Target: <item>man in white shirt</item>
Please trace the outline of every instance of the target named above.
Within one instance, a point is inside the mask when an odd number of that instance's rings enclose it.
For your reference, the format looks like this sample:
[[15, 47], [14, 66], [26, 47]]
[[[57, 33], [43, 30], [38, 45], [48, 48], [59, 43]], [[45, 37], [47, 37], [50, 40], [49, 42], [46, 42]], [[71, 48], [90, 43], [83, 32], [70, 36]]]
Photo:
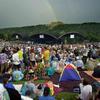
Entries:
[[17, 50], [14, 50], [14, 54], [12, 56], [12, 61], [15, 68], [17, 67], [18, 69], [20, 67], [20, 63], [19, 54], [18, 55]]

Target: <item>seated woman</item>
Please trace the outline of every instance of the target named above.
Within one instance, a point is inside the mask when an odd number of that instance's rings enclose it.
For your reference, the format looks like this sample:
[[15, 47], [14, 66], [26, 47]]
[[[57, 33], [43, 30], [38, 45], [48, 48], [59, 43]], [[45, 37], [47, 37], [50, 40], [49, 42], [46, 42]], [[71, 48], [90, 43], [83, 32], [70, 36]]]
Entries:
[[95, 66], [94, 71], [92, 75], [97, 78], [100, 78], [100, 63], [98, 63], [96, 67]]
[[50, 96], [50, 88], [49, 87], [45, 87], [44, 90], [43, 96], [41, 96], [40, 95], [39, 100], [54, 100], [56, 99], [52, 96]]
[[21, 92], [20, 90], [21, 95], [25, 96], [26, 92], [29, 91], [30, 91], [30, 97], [33, 98], [35, 97], [36, 89], [36, 87], [34, 83], [30, 80], [26, 82], [22, 85]]

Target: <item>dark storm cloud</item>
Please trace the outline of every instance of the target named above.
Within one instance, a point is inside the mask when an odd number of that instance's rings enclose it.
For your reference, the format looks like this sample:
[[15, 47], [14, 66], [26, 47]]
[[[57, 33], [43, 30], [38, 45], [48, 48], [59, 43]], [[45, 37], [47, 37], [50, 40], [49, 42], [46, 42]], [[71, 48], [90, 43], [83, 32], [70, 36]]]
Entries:
[[97, 21], [95, 22], [100, 22], [100, 8], [99, 3], [100, 5], [100, 0], [0, 0], [0, 26], [1, 28], [6, 27], [12, 27], [32, 25], [41, 24], [49, 23], [53, 21], [58, 21], [56, 20], [63, 21], [65, 23], [75, 23], [88, 22], [92, 22]]

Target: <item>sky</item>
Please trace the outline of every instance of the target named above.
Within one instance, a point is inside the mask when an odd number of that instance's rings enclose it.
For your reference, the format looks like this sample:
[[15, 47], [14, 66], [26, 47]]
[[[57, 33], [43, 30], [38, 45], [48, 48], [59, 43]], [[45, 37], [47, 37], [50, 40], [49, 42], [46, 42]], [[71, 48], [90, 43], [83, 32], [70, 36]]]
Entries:
[[100, 22], [100, 0], [0, 0], [0, 28], [13, 27], [29, 26], [33, 25], [44, 24], [49, 24], [51, 22], [61, 21], [67, 24], [74, 23], [94, 22]]

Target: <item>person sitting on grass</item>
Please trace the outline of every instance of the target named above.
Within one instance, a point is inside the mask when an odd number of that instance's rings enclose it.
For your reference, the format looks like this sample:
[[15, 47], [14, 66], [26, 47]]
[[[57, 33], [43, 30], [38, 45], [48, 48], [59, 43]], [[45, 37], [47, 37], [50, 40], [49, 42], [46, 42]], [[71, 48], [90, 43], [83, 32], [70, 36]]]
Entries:
[[50, 96], [50, 88], [49, 87], [45, 87], [44, 90], [43, 96], [41, 96], [40, 95], [39, 100], [54, 100], [56, 99], [52, 96]]
[[[3, 85], [5, 89], [6, 89], [8, 94], [9, 94], [9, 99], [8, 98], [8, 97], [5, 99], [0, 99], [1, 100], [17, 100], [21, 100], [21, 96], [17, 90], [15, 88], [12, 83], [9, 82], [10, 75], [8, 74], [4, 74], [3, 77]], [[5, 97], [8, 95], [5, 96], [3, 97]], [[3, 94], [5, 95], [5, 93]]]
[[3, 80], [3, 84], [5, 88], [10, 88], [15, 89], [15, 88], [11, 82], [9, 82], [10, 76], [11, 78], [10, 74], [4, 74], [3, 77], [2, 82]]
[[25, 94], [28, 90], [29, 91], [31, 92], [30, 97], [33, 98], [35, 97], [36, 91], [36, 87], [34, 83], [35, 82], [33, 82], [30, 80], [26, 82], [22, 85], [21, 92], [20, 90], [21, 95], [25, 96]]
[[100, 63], [98, 63], [96, 67], [95, 66], [94, 71], [92, 75], [97, 78], [100, 78]]
[[16, 68], [12, 73], [12, 77], [14, 81], [19, 81], [23, 79], [24, 78], [24, 74], [21, 72], [23, 71], [21, 71]]
[[54, 95], [55, 91], [54, 90], [54, 86], [53, 82], [48, 79], [46, 83], [45, 82], [44, 87], [49, 87], [50, 89], [50, 94], [51, 96]]

